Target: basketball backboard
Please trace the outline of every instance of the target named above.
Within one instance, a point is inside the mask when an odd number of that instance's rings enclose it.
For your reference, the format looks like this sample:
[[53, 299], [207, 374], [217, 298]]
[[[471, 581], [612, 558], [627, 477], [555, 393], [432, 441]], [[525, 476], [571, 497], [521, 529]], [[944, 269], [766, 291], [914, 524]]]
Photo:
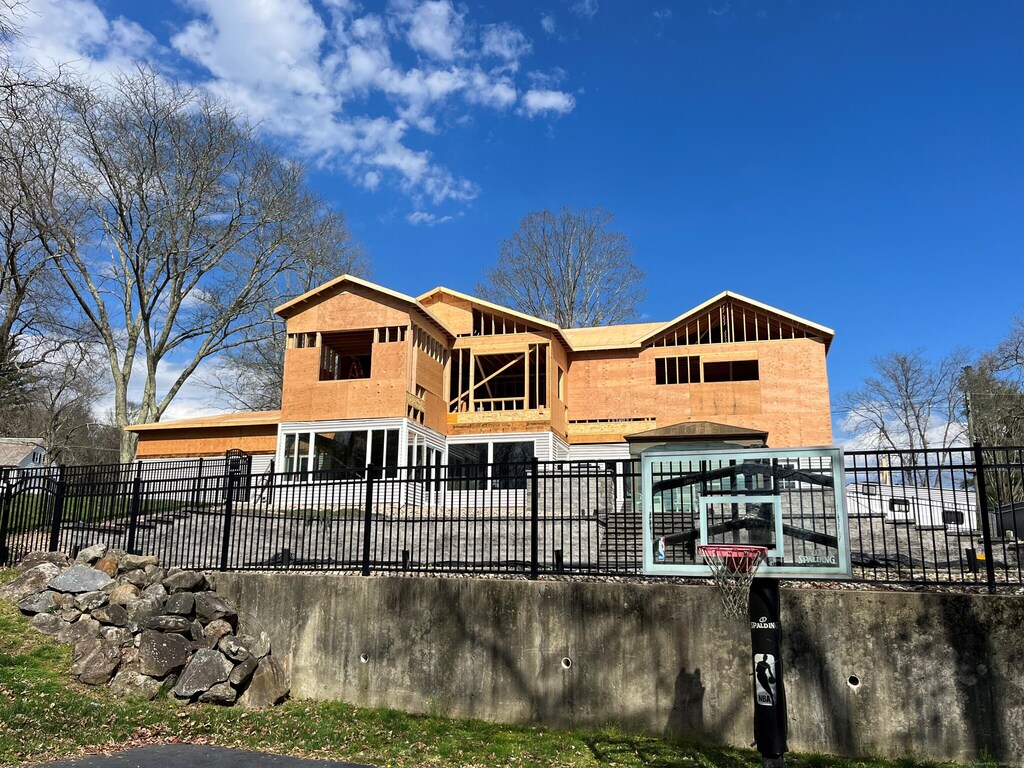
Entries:
[[838, 448], [770, 449], [765, 448], [697, 450], [683, 446], [663, 445], [641, 452], [641, 501], [643, 518], [644, 572], [651, 575], [710, 576], [711, 572], [696, 548], [703, 544], [736, 544], [765, 546], [768, 553], [756, 576], [798, 579], [841, 579], [852, 574], [846, 510], [843, 495], [844, 484], [842, 451]]

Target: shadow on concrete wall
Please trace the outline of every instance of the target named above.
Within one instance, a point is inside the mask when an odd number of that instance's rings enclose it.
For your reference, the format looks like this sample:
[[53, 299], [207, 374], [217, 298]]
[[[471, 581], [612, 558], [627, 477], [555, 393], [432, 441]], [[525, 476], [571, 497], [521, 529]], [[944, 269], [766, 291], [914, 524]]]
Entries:
[[[997, 658], [989, 637], [993, 621], [984, 622], [978, 614], [979, 606], [978, 601], [951, 595], [949, 599], [940, 602], [940, 614], [952, 653], [949, 659], [936, 659], [936, 663], [956, 666], [955, 683], [958, 695], [957, 700], [965, 711], [961, 720], [964, 724], [966, 738], [977, 756], [1004, 756], [1008, 754], [1007, 739], [1003, 729], [1004, 710], [999, 703], [994, 676], [983, 661]], [[1024, 676], [1024, 659], [1021, 659], [1020, 675]]]
[[[829, 637], [827, 633], [817, 636], [806, 629], [817, 625], [807, 614], [797, 616], [790, 612], [788, 616], [783, 614], [783, 642], [787, 669], [800, 672], [800, 685], [805, 686], [813, 685], [820, 705], [819, 711], [813, 714], [826, 721], [826, 733], [831, 736], [832, 749], [844, 754], [856, 755], [862, 747], [859, 743], [846, 691], [838, 686], [831, 658], [819, 640]], [[809, 713], [793, 713], [792, 708], [795, 701], [809, 702], [814, 700], [814, 696], [802, 695], [791, 695], [790, 700], [789, 722], [794, 722], [797, 718], [805, 720]], [[792, 686], [787, 682], [787, 694]]]

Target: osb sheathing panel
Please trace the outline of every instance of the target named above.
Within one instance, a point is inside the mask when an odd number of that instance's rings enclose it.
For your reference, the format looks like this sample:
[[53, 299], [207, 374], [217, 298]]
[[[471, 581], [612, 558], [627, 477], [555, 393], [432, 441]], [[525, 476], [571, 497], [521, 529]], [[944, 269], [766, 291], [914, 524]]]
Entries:
[[406, 416], [407, 365], [410, 340], [407, 336], [406, 342], [379, 343], [373, 345], [371, 360], [371, 378], [335, 381], [319, 381], [320, 349], [288, 349], [285, 355], [285, 382], [281, 408], [283, 421], [307, 421], [335, 419], [389, 417], [402, 417]]
[[[830, 411], [824, 346], [812, 339], [794, 339], [769, 342], [644, 349], [639, 353], [624, 351], [581, 353], [574, 358], [569, 373], [569, 417], [574, 420], [654, 417], [659, 427], [690, 420], [707, 420], [769, 431], [769, 443], [774, 446], [825, 445], [831, 443]], [[758, 359], [760, 382], [729, 382], [693, 385], [655, 385], [655, 357], [699, 355], [702, 362]], [[570, 442], [602, 442], [596, 437], [575, 436]]]
[[421, 350], [415, 349], [415, 383], [426, 390], [424, 397], [424, 425], [431, 429], [444, 434], [445, 430], [447, 410], [447, 404], [444, 394], [444, 369], [442, 365]]
[[408, 311], [402, 308], [398, 301], [384, 295], [367, 292], [357, 286], [349, 286], [346, 290], [323, 299], [287, 320], [287, 333], [312, 332], [324, 332], [394, 326], [407, 326], [410, 320]]
[[[551, 413], [551, 422], [552, 430], [564, 439], [567, 431], [568, 409], [566, 404], [570, 402], [568, 370], [570, 366], [566, 352], [560, 343], [553, 339], [551, 345], [551, 362], [548, 373], [549, 385], [549, 392], [548, 401]], [[559, 400], [558, 393], [557, 371], [560, 366], [564, 374], [563, 387], [563, 394], [564, 400]]]
[[439, 298], [432, 298], [422, 303], [454, 334], [467, 334], [472, 333], [472, 304], [465, 300], [442, 293]]
[[258, 426], [234, 426], [219, 428], [148, 430], [140, 433], [136, 454], [138, 458], [163, 458], [209, 456], [222, 456], [228, 449], [239, 448], [251, 454], [270, 454], [276, 451], [277, 425], [262, 425]]

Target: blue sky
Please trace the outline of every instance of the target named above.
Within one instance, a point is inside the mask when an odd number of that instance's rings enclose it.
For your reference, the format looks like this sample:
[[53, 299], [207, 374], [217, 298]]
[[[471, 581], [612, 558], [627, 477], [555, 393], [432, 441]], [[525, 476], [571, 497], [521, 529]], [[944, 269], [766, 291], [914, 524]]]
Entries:
[[[961, 344], [980, 349], [994, 345], [1024, 306], [1020, 257], [1024, 215], [1024, 4], [1017, 2], [834, 2], [830, 0], [659, 2], [592, 0], [464, 4], [445, 0], [372, 2], [282, 0], [185, 0], [159, 3], [104, 0], [31, 0], [24, 49], [43, 60], [71, 59], [100, 78], [136, 59], [213, 90], [258, 117], [268, 135], [313, 166], [313, 185], [347, 214], [351, 230], [373, 259], [374, 280], [413, 296], [439, 284], [470, 292], [525, 212], [547, 206], [604, 206], [635, 246], [635, 259], [648, 273], [642, 320], [665, 320], [727, 288], [836, 329], [829, 365], [833, 397], [858, 384], [874, 354], [919, 348], [936, 357]], [[191, 408], [203, 408], [202, 393], [191, 392]]]

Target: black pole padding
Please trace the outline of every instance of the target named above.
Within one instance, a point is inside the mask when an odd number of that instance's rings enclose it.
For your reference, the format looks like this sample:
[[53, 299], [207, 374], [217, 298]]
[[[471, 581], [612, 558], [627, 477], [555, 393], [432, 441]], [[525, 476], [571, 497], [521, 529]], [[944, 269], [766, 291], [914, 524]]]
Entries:
[[787, 747], [787, 716], [781, 652], [780, 592], [778, 579], [761, 578], [753, 580], [750, 591], [749, 614], [751, 634], [754, 706], [754, 733], [756, 747], [763, 757], [766, 766], [781, 766]]

